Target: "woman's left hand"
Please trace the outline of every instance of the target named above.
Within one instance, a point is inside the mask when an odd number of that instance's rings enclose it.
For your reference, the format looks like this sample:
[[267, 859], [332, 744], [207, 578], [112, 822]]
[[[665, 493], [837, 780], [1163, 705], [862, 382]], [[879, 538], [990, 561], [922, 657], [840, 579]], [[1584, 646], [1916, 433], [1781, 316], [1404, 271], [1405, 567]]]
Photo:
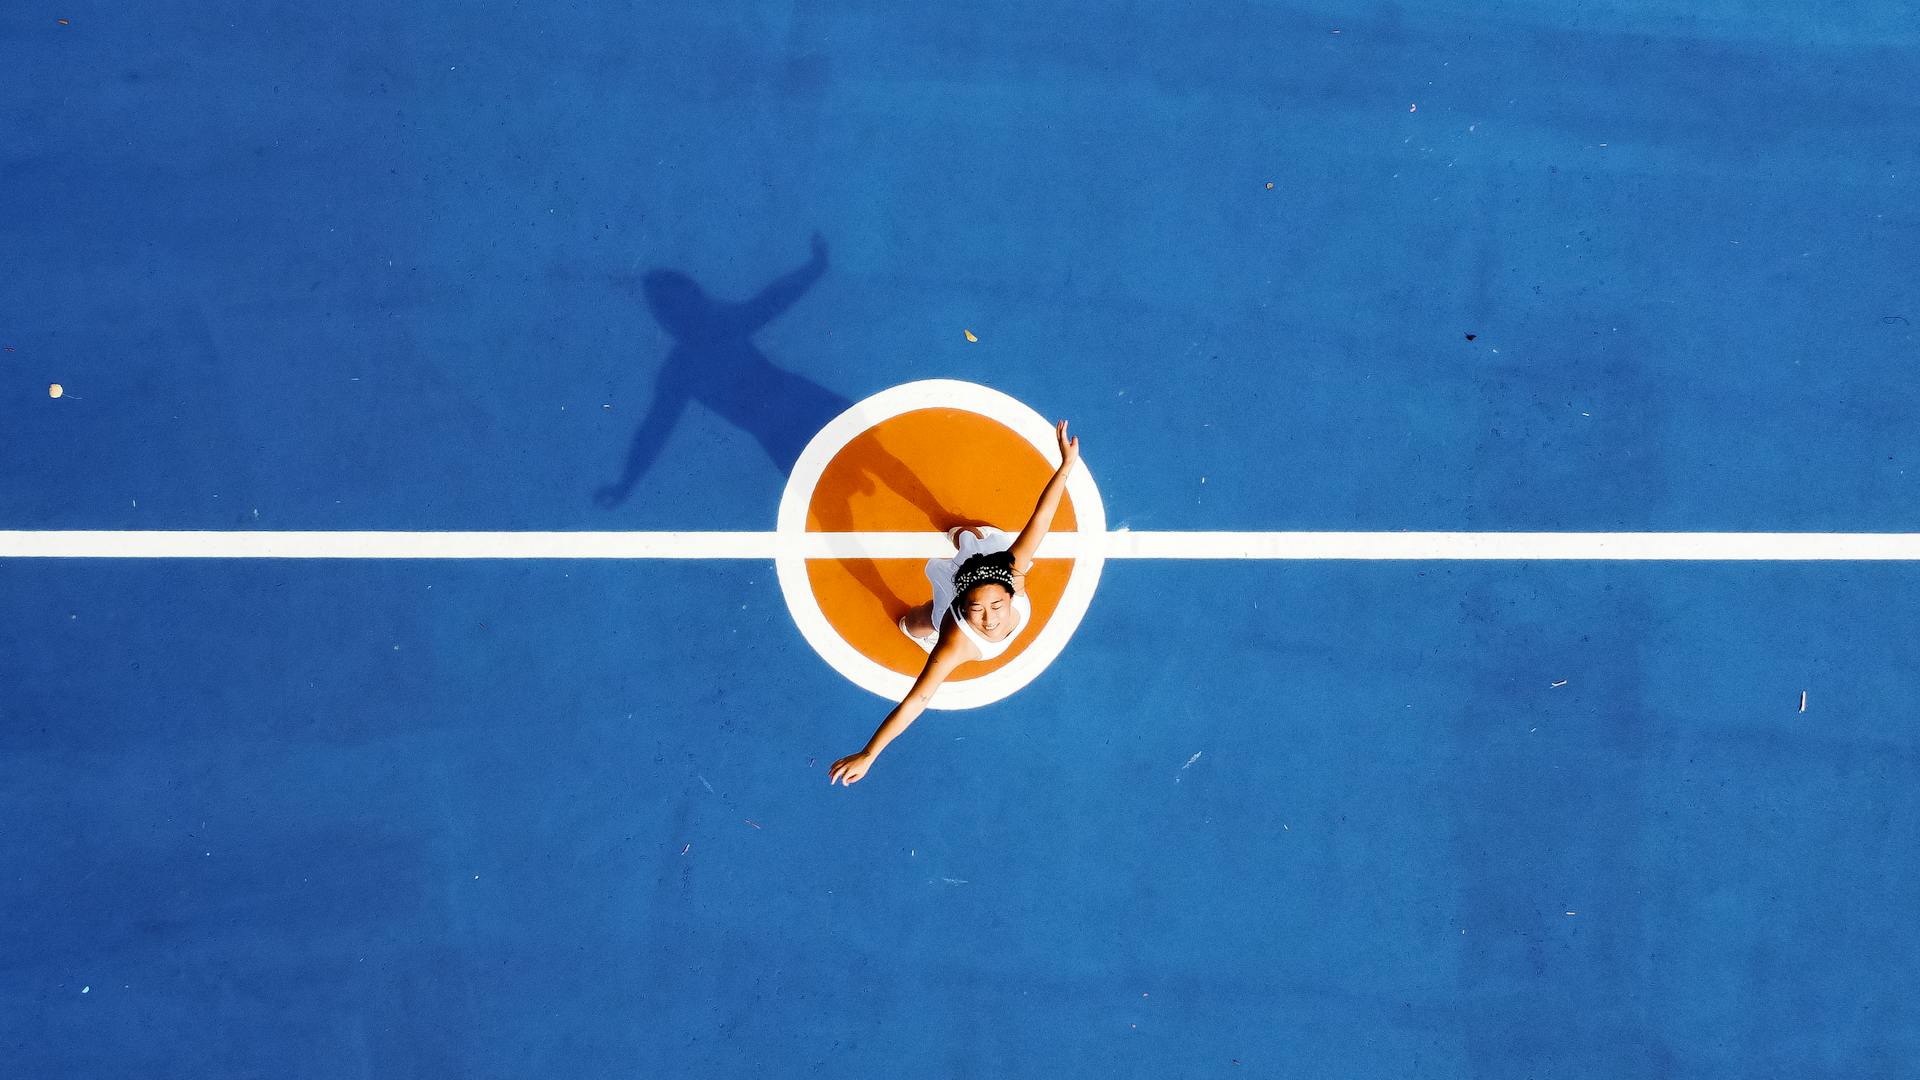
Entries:
[[838, 759], [833, 765], [830, 772], [830, 786], [837, 781], [847, 786], [851, 786], [865, 775], [874, 759], [863, 752]]
[[1062, 462], [1060, 468], [1062, 472], [1071, 468], [1078, 458], [1078, 437], [1068, 437], [1068, 421], [1063, 419], [1058, 424], [1056, 430]]

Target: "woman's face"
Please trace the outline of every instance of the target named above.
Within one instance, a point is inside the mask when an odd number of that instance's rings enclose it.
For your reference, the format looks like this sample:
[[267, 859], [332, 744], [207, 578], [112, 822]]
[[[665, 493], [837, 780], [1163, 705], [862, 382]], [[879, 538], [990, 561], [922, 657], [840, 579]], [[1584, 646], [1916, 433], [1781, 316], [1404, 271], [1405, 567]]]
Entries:
[[978, 586], [969, 592], [960, 607], [962, 616], [974, 630], [991, 639], [996, 639], [1014, 617], [1011, 592], [1001, 585], [991, 583]]

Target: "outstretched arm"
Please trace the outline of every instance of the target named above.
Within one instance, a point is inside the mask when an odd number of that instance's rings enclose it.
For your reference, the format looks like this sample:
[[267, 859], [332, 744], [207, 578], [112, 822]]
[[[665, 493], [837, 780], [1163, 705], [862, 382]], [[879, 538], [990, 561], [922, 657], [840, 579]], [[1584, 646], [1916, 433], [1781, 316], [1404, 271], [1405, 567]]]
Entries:
[[755, 297], [733, 307], [727, 314], [729, 324], [738, 327], [743, 335], [755, 332], [786, 310], [801, 297], [824, 272], [827, 265], [827, 251], [824, 239], [816, 232], [812, 238], [812, 256], [806, 264], [769, 284]]
[[1042, 491], [1032, 516], [1010, 549], [1016, 573], [1025, 574], [1028, 570], [1050, 528], [1071, 471], [1078, 458], [1078, 437], [1068, 438], [1068, 421], [1062, 419], [1056, 429], [1062, 462]]
[[849, 786], [863, 777], [879, 754], [923, 712], [939, 687], [960, 663], [978, 656], [977, 650], [957, 634], [942, 633], [923, 670], [904, 700], [891, 711], [861, 752], [835, 761], [830, 772], [830, 785], [838, 780]]

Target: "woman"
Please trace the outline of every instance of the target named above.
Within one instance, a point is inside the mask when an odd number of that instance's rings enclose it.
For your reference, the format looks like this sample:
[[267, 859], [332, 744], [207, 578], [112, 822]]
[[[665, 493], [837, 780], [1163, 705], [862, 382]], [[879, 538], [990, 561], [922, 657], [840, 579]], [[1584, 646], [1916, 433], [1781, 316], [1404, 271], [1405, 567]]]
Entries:
[[947, 532], [958, 552], [954, 558], [930, 560], [925, 571], [933, 587], [933, 600], [909, 612], [899, 623], [901, 631], [929, 651], [928, 661], [905, 699], [891, 711], [862, 751], [834, 762], [829, 781], [850, 785], [864, 777], [879, 754], [920, 715], [944, 681], [961, 663], [999, 657], [1031, 619], [1031, 606], [1024, 587], [1025, 576], [1050, 527], [1078, 453], [1078, 438], [1069, 438], [1067, 421], [1061, 420], [1056, 430], [1062, 462], [1042, 491], [1029, 521], [1015, 540], [999, 529], [965, 526]]

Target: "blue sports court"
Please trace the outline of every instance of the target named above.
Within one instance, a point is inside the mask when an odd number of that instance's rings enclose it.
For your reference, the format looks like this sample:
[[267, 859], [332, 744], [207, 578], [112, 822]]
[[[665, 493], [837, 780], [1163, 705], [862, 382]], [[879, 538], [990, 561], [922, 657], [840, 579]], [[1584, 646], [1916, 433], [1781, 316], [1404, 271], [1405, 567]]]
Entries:
[[[1009, 3], [72, 3], [0, 14], [0, 1078], [899, 1077], [1892, 1078], [1920, 1076], [1920, 637], [1920, 276], [1920, 29], [1904, 0], [1821, 6], [1715, 2]], [[1059, 654], [998, 701], [925, 713], [856, 786], [826, 784], [891, 708], [828, 661], [797, 623], [777, 564], [802, 542], [777, 526], [787, 485], [818, 435], [857, 402], [932, 379], [986, 387], [1074, 430], [1103, 506], [1104, 569]], [[1522, 538], [1522, 550], [1462, 557], [1401, 534]], [[904, 457], [869, 486], [911, 502], [919, 468]], [[935, 534], [872, 542], [923, 558]], [[1552, 558], [1546, 533], [1599, 538]], [[814, 542], [865, 547], [857, 522]]]

